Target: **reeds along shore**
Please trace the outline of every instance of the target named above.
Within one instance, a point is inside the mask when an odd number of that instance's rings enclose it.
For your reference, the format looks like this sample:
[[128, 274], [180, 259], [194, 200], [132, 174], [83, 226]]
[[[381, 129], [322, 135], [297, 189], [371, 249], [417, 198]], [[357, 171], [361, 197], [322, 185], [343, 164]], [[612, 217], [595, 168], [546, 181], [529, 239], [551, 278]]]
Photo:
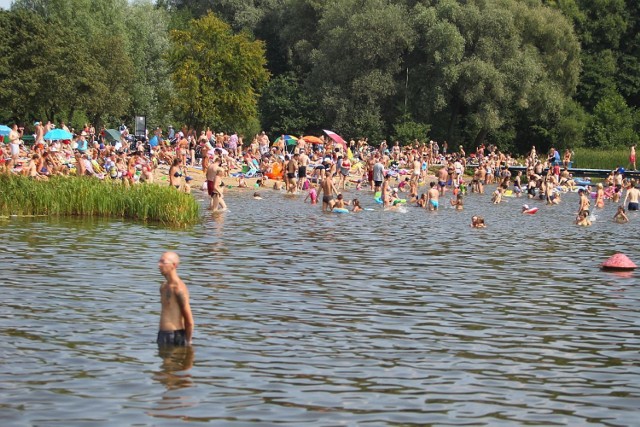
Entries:
[[47, 181], [40, 181], [20, 176], [0, 175], [0, 215], [7, 216], [16, 215], [86, 216], [119, 218], [158, 222], [172, 226], [181, 227], [197, 224], [200, 220], [200, 207], [192, 195], [179, 192], [169, 187], [150, 184], [127, 186], [112, 181], [108, 179], [104, 181], [74, 177], [53, 177]]
[[577, 148], [573, 159], [574, 167], [577, 167], [587, 169], [605, 169], [612, 170], [621, 166], [626, 168], [629, 163], [629, 149], [611, 149], [607, 150], [586, 148]]

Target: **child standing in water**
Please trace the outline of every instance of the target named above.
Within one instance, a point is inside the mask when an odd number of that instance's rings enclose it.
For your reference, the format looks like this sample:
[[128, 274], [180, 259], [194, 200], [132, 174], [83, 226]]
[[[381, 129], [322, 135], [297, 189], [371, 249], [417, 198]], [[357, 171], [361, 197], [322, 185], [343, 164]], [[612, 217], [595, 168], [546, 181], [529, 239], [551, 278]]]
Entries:
[[312, 184], [313, 185], [309, 185], [309, 191], [307, 195], [304, 200], [304, 202], [306, 202], [308, 198], [309, 200], [310, 198], [311, 204], [317, 204], [317, 198], [318, 198], [317, 194], [316, 185]]
[[462, 196], [461, 192], [458, 192], [455, 199], [452, 198], [450, 201], [451, 205], [455, 207], [456, 210], [463, 210], [463, 205], [464, 205]]
[[614, 222], [619, 223], [626, 223], [630, 221], [626, 215], [625, 209], [623, 205], [619, 205], [616, 213], [613, 218]]

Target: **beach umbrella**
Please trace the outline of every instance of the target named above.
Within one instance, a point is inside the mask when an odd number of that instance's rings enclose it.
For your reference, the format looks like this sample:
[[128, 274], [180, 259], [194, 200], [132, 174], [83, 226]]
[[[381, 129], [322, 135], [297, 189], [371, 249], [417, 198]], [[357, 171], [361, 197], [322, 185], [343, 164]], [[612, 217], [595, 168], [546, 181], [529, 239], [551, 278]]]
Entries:
[[339, 135], [332, 131], [328, 130], [323, 130], [333, 141], [342, 145], [345, 150], [347, 149], [347, 144], [345, 140]]
[[44, 139], [47, 140], [70, 140], [74, 137], [73, 136], [70, 132], [60, 128], [56, 128], [48, 132], [44, 135]]
[[118, 130], [114, 129], [106, 129], [105, 132], [105, 138], [109, 141], [119, 141], [121, 137], [121, 133]]
[[302, 139], [307, 142], [313, 144], [323, 144], [324, 142], [321, 138], [314, 136], [303, 136]]
[[8, 136], [11, 131], [11, 130], [12, 129], [5, 125], [0, 125], [0, 136]]
[[298, 138], [295, 137], [291, 135], [282, 135], [275, 140], [273, 144], [275, 145], [277, 143], [283, 138], [286, 145], [296, 145], [297, 143]]

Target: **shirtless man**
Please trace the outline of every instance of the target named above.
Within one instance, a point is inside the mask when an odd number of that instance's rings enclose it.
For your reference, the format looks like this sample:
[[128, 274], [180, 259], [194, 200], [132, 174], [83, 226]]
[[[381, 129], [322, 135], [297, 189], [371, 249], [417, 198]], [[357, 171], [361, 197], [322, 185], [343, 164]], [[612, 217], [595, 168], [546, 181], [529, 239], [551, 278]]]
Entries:
[[305, 150], [303, 146], [299, 143], [298, 145], [300, 149], [298, 159], [298, 188], [301, 190], [307, 177], [307, 167], [310, 162], [309, 156], [307, 155]]
[[437, 185], [434, 181], [430, 183], [430, 188], [427, 194], [428, 200], [427, 204], [427, 208], [431, 211], [438, 210], [439, 204], [439, 197], [440, 193], [438, 189], [434, 187]]
[[213, 202], [214, 194], [213, 196], [214, 190], [214, 184], [215, 178], [217, 174], [218, 164], [218, 158], [209, 163], [206, 170], [205, 177], [206, 175], [207, 191], [211, 198], [210, 205], [210, 209], [214, 208]]
[[287, 190], [288, 193], [295, 193], [297, 188], [296, 173], [298, 170], [298, 164], [299, 154], [296, 153], [287, 163], [287, 167], [286, 173], [288, 185]]
[[40, 143], [44, 143], [44, 126], [40, 123], [42, 122], [37, 121], [36, 123], [35, 121], [35, 143], [38, 144]]
[[20, 146], [22, 135], [22, 131], [19, 129], [17, 124], [14, 124], [12, 127], [10, 132], [8, 136], [11, 156], [11, 163], [10, 168], [14, 166], [18, 162], [20, 154]]
[[624, 206], [628, 201], [628, 211], [639, 211], [640, 190], [634, 186], [636, 181], [632, 180], [628, 189], [627, 190], [623, 204]]
[[189, 301], [189, 293], [187, 287], [177, 274], [177, 268], [179, 264], [179, 256], [173, 252], [165, 252], [161, 257], [158, 263], [159, 270], [166, 280], [160, 287], [161, 303], [161, 312], [157, 342], [158, 346], [162, 347], [169, 346], [190, 346], [192, 342], [194, 323]]
[[446, 166], [443, 165], [437, 172], [438, 184], [438, 185], [440, 189], [440, 195], [445, 195], [446, 191], [446, 187], [448, 179], [449, 174]]
[[338, 193], [336, 189], [331, 175], [331, 171], [327, 169], [326, 173], [325, 178], [322, 182], [321, 187], [321, 192], [323, 193], [322, 204], [322, 211], [331, 211], [332, 207], [332, 203], [333, 195]]

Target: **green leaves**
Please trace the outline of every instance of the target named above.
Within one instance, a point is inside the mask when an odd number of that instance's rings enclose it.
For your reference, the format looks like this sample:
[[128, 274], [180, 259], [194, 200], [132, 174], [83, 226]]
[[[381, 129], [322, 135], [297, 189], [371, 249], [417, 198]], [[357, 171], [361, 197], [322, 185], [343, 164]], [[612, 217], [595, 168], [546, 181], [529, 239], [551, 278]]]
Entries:
[[247, 33], [234, 34], [229, 25], [225, 23], [210, 12], [199, 20], [193, 20], [186, 30], [174, 30], [171, 34], [171, 47], [167, 56], [172, 72], [172, 77], [176, 93], [175, 104], [184, 123], [199, 129], [209, 126], [226, 129], [243, 129], [244, 124], [257, 118], [257, 101], [260, 92], [268, 81], [269, 75], [266, 66], [264, 42], [251, 40]]

